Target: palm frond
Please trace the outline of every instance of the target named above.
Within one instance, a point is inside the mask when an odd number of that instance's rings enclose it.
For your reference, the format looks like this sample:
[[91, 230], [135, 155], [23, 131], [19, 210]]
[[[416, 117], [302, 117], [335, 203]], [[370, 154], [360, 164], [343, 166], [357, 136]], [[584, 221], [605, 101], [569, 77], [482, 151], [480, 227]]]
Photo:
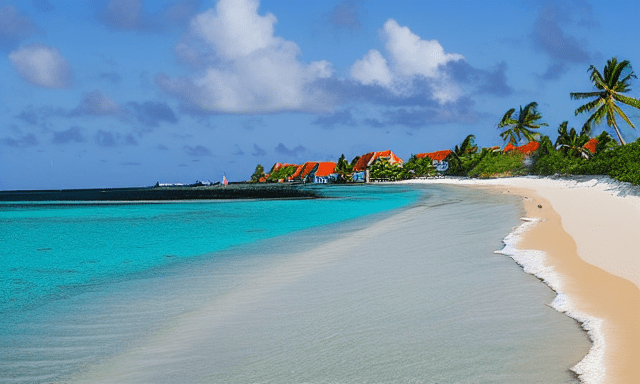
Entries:
[[613, 95], [614, 99], [620, 102], [633, 107], [636, 108], [640, 109], [640, 100], [629, 97], [624, 95], [618, 94], [617, 93]]
[[577, 116], [579, 114], [586, 112], [588, 112], [599, 106], [600, 104], [604, 104], [604, 99], [600, 97], [600, 98], [594, 100], [588, 103], [583, 105], [575, 110], [574, 114]]
[[635, 127], [628, 117], [626, 115], [619, 106], [614, 104], [613, 107], [614, 111], [623, 118], [624, 121], [631, 127], [635, 129]]
[[515, 111], [515, 108], [512, 108], [506, 112], [502, 119], [498, 125], [498, 128], [501, 128], [510, 124], [512, 124], [515, 122], [511, 117]]
[[583, 98], [600, 97], [602, 96], [604, 92], [588, 92], [584, 93], [570, 93], [570, 98], [574, 100], [585, 99]]

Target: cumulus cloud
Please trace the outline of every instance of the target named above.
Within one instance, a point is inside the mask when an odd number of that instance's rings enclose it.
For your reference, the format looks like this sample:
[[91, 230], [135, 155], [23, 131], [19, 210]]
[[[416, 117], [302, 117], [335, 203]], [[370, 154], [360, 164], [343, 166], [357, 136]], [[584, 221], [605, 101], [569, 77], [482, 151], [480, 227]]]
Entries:
[[22, 77], [29, 82], [36, 85], [49, 88], [63, 88], [70, 85], [72, 76], [70, 66], [57, 49], [40, 44], [31, 44], [23, 47], [10, 53], [9, 58], [14, 68], [18, 73]]
[[378, 50], [372, 49], [360, 59], [353, 64], [350, 70], [351, 77], [364, 85], [380, 85], [387, 88], [391, 88], [394, 76], [389, 68], [387, 61]]
[[23, 38], [35, 32], [36, 28], [34, 24], [25, 16], [21, 15], [15, 7], [11, 5], [6, 5], [4, 6], [0, 6], [0, 45], [11, 45], [16, 43]]
[[316, 61], [307, 64], [299, 59], [301, 51], [298, 45], [274, 34], [274, 26], [278, 19], [272, 14], [258, 15], [259, 2], [255, 0], [220, 0], [215, 7], [197, 15], [190, 22], [191, 40], [175, 48], [179, 58], [189, 62], [200, 61], [203, 68], [201, 74], [195, 77], [171, 78], [162, 74], [156, 76], [156, 83], [167, 92], [178, 97], [188, 106], [201, 111], [217, 113], [268, 113], [284, 111], [307, 111], [326, 110], [329, 106], [330, 97], [317, 88], [310, 87], [315, 81], [331, 77], [333, 71], [330, 63], [326, 61]]
[[454, 101], [461, 96], [461, 91], [443, 68], [449, 63], [465, 59], [461, 54], [447, 53], [437, 40], [424, 40], [414, 33], [407, 27], [401, 26], [393, 19], [389, 19], [383, 26], [380, 32], [388, 58], [384, 57], [378, 50], [372, 49], [361, 59], [356, 61], [350, 69], [350, 77], [363, 85], [376, 85], [385, 88], [398, 96], [409, 97], [417, 92], [415, 84], [416, 79], [426, 80], [430, 88], [432, 98], [442, 103]]

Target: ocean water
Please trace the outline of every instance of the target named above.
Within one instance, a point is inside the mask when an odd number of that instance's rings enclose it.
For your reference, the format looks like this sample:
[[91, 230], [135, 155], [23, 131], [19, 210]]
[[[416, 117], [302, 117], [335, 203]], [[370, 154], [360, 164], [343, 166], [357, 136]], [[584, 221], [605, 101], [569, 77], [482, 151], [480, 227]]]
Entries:
[[502, 247], [501, 240], [519, 224], [520, 207], [517, 199], [464, 188], [385, 185], [322, 188], [327, 198], [310, 200], [222, 201], [142, 204], [0, 204], [0, 383], [77, 382], [205, 382], [218, 383], [346, 382], [502, 383], [578, 383], [569, 370], [589, 351], [589, 341], [576, 322], [548, 307], [555, 294], [509, 258], [493, 252]]

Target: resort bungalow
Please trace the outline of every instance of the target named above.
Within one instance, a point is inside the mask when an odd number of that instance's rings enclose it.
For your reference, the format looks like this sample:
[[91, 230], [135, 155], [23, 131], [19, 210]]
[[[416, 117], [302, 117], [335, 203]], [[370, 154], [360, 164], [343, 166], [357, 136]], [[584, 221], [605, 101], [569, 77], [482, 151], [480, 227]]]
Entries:
[[536, 151], [539, 147], [539, 143], [536, 141], [530, 141], [530, 142], [524, 145], [517, 147], [510, 143], [506, 145], [504, 149], [504, 153], [510, 152], [513, 151], [517, 151], [523, 153], [525, 156], [529, 156]]
[[590, 151], [591, 154], [593, 154], [596, 152], [596, 148], [599, 142], [596, 138], [591, 138], [583, 147]]
[[352, 180], [355, 182], [369, 182], [369, 167], [375, 162], [380, 160], [387, 159], [390, 164], [398, 163], [402, 166], [403, 160], [395, 155], [391, 150], [385, 150], [387, 151], [372, 152], [362, 155], [358, 160], [354, 166], [352, 172]]
[[[296, 164], [284, 163], [275, 163], [272, 167], [269, 173], [259, 180], [259, 182], [264, 182], [268, 181], [271, 175], [279, 170], [283, 168], [292, 167], [298, 167], [298, 165]], [[284, 179], [279, 179], [278, 182], [283, 182], [286, 180]]]
[[309, 173], [317, 166], [318, 162], [305, 162], [297, 167], [296, 171], [289, 177], [289, 181], [301, 181], [305, 182], [309, 181], [308, 178]]
[[445, 172], [448, 168], [448, 162], [446, 161], [447, 157], [453, 152], [448, 149], [446, 150], [436, 151], [434, 152], [417, 154], [416, 157], [421, 159], [427, 157], [431, 159], [433, 165], [436, 169], [436, 171], [441, 172]]
[[338, 180], [337, 179], [337, 174], [335, 171], [336, 163], [332, 162], [306, 162], [298, 167], [293, 175], [288, 179], [291, 181], [297, 181], [319, 183], [326, 183]]
[[338, 175], [335, 171], [336, 163], [332, 162], [319, 162], [314, 170], [310, 172], [309, 176], [313, 178], [313, 183], [323, 183], [336, 182]]

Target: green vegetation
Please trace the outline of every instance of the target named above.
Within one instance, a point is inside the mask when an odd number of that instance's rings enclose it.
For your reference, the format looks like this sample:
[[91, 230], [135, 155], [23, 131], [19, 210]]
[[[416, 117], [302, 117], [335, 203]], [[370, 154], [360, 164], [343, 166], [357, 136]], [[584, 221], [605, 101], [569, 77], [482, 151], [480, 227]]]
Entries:
[[342, 154], [338, 161], [336, 165], [335, 172], [338, 173], [338, 182], [343, 183], [352, 182], [352, 175], [353, 165], [355, 165], [355, 162], [351, 162], [354, 164], [350, 164], [346, 159], [344, 154]]
[[265, 177], [264, 168], [261, 164], [258, 164], [256, 167], [254, 174], [251, 177], [251, 182], [259, 182], [259, 180], [263, 177]]
[[370, 179], [375, 180], [388, 180], [393, 181], [400, 180], [404, 178], [404, 171], [403, 167], [396, 163], [389, 163], [389, 160], [385, 158], [381, 158], [373, 163], [370, 167]]
[[403, 164], [402, 179], [409, 179], [419, 177], [426, 177], [435, 176], [436, 172], [435, 168], [432, 163], [432, 159], [428, 157], [419, 158], [413, 154], [409, 160]]
[[283, 166], [278, 169], [270, 174], [268, 178], [269, 181], [276, 182], [282, 179], [286, 180], [296, 172], [297, 166]]
[[[575, 110], [575, 115], [590, 113], [580, 132], [573, 128], [569, 128], [567, 121], [560, 123], [557, 130], [558, 135], [554, 143], [549, 136], [539, 134], [536, 130], [549, 124], [541, 122], [542, 116], [535, 101], [520, 107], [518, 113], [514, 107], [506, 112], [497, 126], [503, 130], [500, 135], [507, 145], [504, 149], [497, 147], [480, 149], [476, 144], [474, 135], [469, 135], [453, 149], [445, 160], [449, 165], [445, 175], [483, 178], [516, 176], [529, 174], [538, 175], [607, 175], [618, 180], [640, 185], [640, 139], [627, 145], [620, 131], [616, 118], [621, 117], [631, 128], [635, 127], [620, 106], [625, 106], [640, 109], [640, 100], [622, 94], [631, 92], [630, 80], [637, 78], [628, 61], [618, 62], [615, 57], [607, 61], [602, 75], [593, 65], [589, 67], [590, 77], [597, 91], [582, 93], [571, 93], [570, 98], [575, 99], [593, 99]], [[389, 159], [379, 159], [369, 167], [370, 180], [397, 180], [437, 175], [431, 158], [413, 156], [402, 165], [389, 163]], [[353, 169], [359, 157], [354, 158], [350, 164], [342, 154], [335, 169], [340, 182], [351, 182]], [[591, 137], [593, 126], [603, 123], [614, 130], [620, 144], [605, 130], [596, 137]], [[283, 167], [270, 175], [269, 180], [285, 179], [295, 171], [295, 167]], [[251, 181], [257, 180], [264, 175], [264, 168], [258, 165]], [[522, 141], [527, 141], [524, 146], [516, 147]]]
[[521, 152], [514, 151], [506, 153], [487, 151], [484, 155], [473, 169], [468, 172], [467, 176], [472, 177], [486, 178], [491, 177], [499, 177], [525, 175], [527, 172], [523, 165], [524, 156]]
[[618, 62], [616, 57], [611, 58], [604, 67], [604, 77], [592, 64], [589, 69], [590, 77], [597, 91], [593, 92], [579, 93], [571, 93], [570, 97], [575, 100], [590, 98], [596, 98], [575, 110], [575, 115], [587, 112], [593, 112], [584, 125], [588, 133], [593, 124], [600, 124], [605, 117], [608, 127], [613, 127], [621, 144], [626, 144], [622, 136], [616, 120], [616, 115], [620, 116], [628, 125], [635, 129], [635, 127], [620, 107], [619, 104], [624, 104], [635, 108], [640, 109], [640, 100], [635, 99], [622, 94], [631, 91], [630, 82], [631, 78], [637, 78], [632, 69], [630, 62], [626, 60]]
[[513, 108], [506, 112], [502, 119], [498, 124], [498, 128], [508, 128], [499, 135], [506, 141], [514, 145], [519, 143], [523, 137], [530, 141], [535, 139], [539, 134], [533, 130], [549, 124], [545, 123], [537, 123], [543, 117], [537, 110], [537, 102], [530, 102], [523, 109], [521, 105], [517, 116], [513, 116], [515, 109]]

